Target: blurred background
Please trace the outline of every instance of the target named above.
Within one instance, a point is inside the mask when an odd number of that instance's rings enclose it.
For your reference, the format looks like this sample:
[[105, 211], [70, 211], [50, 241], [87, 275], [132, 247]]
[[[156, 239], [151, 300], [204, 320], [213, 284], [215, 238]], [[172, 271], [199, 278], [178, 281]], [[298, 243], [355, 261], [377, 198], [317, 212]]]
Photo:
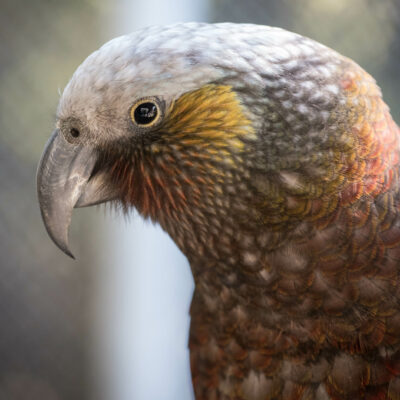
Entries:
[[85, 57], [109, 39], [147, 25], [182, 21], [245, 22], [279, 26], [313, 38], [354, 59], [376, 78], [395, 119], [400, 123], [400, 2], [395, 0], [279, 0], [95, 0], [0, 0], [0, 400], [183, 400], [192, 399], [187, 344], [189, 320], [188, 312], [193, 288], [193, 283], [187, 262], [164, 233], [133, 214], [129, 220], [100, 208], [76, 210], [69, 239], [78, 261], [71, 261], [51, 243], [42, 224], [36, 198], [35, 179], [36, 167], [44, 145], [52, 130], [59, 94], [76, 68]]

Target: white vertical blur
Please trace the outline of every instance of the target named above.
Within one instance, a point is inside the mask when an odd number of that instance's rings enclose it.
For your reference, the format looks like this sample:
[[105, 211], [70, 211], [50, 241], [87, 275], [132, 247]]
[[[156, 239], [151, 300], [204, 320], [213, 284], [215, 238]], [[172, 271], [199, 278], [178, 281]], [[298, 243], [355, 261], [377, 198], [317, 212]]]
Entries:
[[[93, 323], [92, 363], [94, 367], [94, 382], [93, 400], [185, 400], [193, 398], [190, 376], [188, 345], [189, 309], [193, 288], [193, 281], [187, 261], [167, 235], [159, 227], [143, 221], [135, 212], [128, 220], [109, 212], [105, 217], [104, 228], [107, 233], [103, 234], [104, 245], [98, 270], [94, 272]], [[113, 3], [117, 6], [116, 18], [107, 29], [117, 35], [150, 25], [187, 21], [206, 21], [209, 2], [202, 0], [151, 0], [120, 0]]]

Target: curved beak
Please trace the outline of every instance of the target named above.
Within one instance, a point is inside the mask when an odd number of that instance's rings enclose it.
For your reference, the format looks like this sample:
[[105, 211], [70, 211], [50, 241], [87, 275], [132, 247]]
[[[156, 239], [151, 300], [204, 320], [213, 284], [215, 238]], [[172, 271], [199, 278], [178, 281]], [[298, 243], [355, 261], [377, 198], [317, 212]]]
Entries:
[[59, 248], [70, 257], [75, 258], [69, 249], [68, 240], [68, 233], [73, 207], [82, 207], [101, 203], [113, 199], [114, 196], [105, 189], [104, 174], [92, 175], [98, 157], [95, 150], [89, 146], [77, 145], [69, 143], [57, 128], [53, 133], [46, 145], [38, 167], [37, 176], [37, 187], [40, 209], [45, 226], [50, 237]]

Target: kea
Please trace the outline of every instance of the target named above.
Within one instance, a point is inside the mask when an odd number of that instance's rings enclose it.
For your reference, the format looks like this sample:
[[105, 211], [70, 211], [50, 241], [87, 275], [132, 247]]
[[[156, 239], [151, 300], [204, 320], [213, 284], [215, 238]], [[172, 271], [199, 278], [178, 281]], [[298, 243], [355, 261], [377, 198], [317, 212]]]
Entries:
[[184, 23], [146, 28], [112, 40], [90, 55], [78, 68], [60, 96], [54, 132], [47, 143], [37, 172], [38, 195], [44, 224], [53, 241], [69, 256], [68, 231], [73, 208], [109, 202], [125, 212], [135, 208], [141, 216], [160, 225], [188, 258], [195, 281], [189, 343], [194, 392], [197, 400], [338, 399], [400, 399], [400, 230], [399, 131], [373, 78], [353, 61], [312, 40], [278, 28], [245, 24]]

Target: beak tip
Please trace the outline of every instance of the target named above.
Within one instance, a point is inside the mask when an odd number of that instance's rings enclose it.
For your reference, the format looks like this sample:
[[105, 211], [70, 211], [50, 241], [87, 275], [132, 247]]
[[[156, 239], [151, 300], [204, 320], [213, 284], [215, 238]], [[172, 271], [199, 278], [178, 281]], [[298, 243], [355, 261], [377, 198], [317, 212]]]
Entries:
[[75, 260], [75, 257], [69, 248], [68, 240], [67, 238], [67, 234], [65, 235], [59, 235], [61, 236], [54, 235], [54, 232], [49, 229], [47, 229], [48, 233], [52, 240], [61, 251], [65, 254], [71, 258]]
[[48, 231], [50, 237], [57, 247], [65, 254], [71, 258], [75, 260], [75, 257], [71, 251], [69, 247], [67, 236], [63, 236], [65, 237], [63, 238], [60, 236], [54, 236], [53, 233]]
[[71, 258], [71, 259], [76, 260], [75, 256], [73, 254], [68, 248], [63, 248], [65, 249], [61, 249], [65, 254]]
[[[69, 247], [68, 233], [69, 221], [65, 222], [61, 220], [61, 223], [53, 218], [50, 218], [43, 215], [43, 219], [45, 223], [45, 227], [48, 234], [51, 239], [56, 246], [65, 254], [75, 260], [75, 257], [71, 251]], [[51, 223], [54, 219], [56, 223]]]

